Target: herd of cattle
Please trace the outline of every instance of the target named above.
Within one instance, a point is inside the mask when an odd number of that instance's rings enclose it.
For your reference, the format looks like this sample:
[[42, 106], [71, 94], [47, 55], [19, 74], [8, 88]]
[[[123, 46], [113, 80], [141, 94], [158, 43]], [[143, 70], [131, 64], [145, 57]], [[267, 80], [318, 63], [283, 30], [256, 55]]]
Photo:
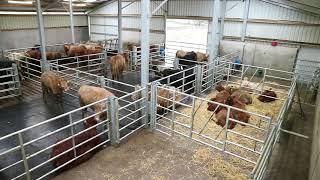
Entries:
[[[218, 92], [215, 97], [214, 97], [209, 100], [237, 108], [242, 110], [238, 110], [231, 107], [229, 117], [243, 123], [239, 123], [244, 126], [244, 123], [248, 123], [250, 116], [251, 115], [244, 111], [246, 110], [246, 105], [252, 104], [253, 101], [250, 92], [246, 91], [246, 88], [235, 88], [231, 86], [225, 87], [219, 85], [215, 88]], [[217, 119], [216, 124], [225, 127], [227, 118], [227, 108], [223, 106], [213, 103], [208, 102], [208, 106], [206, 110], [215, 112], [216, 121]], [[259, 94], [258, 100], [262, 102], [271, 102], [276, 100], [277, 96], [275, 92], [271, 90], [265, 90], [260, 96]], [[232, 129], [236, 126], [237, 122], [233, 121], [229, 121], [227, 129]]]
[[[160, 107], [157, 108], [157, 113], [163, 113], [165, 108], [170, 108], [173, 102], [169, 100], [173, 98], [172, 90], [181, 92], [182, 87], [186, 93], [190, 93], [194, 92], [194, 86], [192, 82], [195, 78], [194, 66], [198, 63], [208, 61], [208, 55], [203, 53], [195, 52], [186, 52], [178, 50], [175, 57], [179, 58], [179, 63], [183, 67], [180, 69], [163, 69], [158, 73], [163, 77], [171, 77], [166, 79], [163, 78], [158, 81], [166, 87], [164, 88], [158, 88], [158, 94], [157, 103]], [[99, 137], [92, 139], [97, 133], [97, 129], [91, 127], [97, 124], [97, 121], [107, 118], [107, 113], [104, 111], [107, 107], [105, 102], [100, 102], [90, 107], [97, 115], [84, 121], [84, 127], [88, 130], [78, 135], [74, 138], [75, 146], [89, 139], [91, 140], [81, 145], [75, 149], [77, 156], [82, 154], [101, 143], [101, 139]], [[40, 76], [44, 102], [47, 103], [49, 96], [56, 97], [57, 101], [62, 105], [62, 94], [70, 89], [70, 82], [62, 77], [58, 73], [51, 71], [42, 72]], [[211, 100], [219, 103], [228, 105], [240, 109], [245, 110], [245, 106], [252, 103], [252, 99], [251, 95], [241, 89], [236, 89], [232, 87], [223, 87], [219, 85], [215, 89], [220, 92]], [[103, 88], [87, 85], [79, 85], [78, 94], [80, 107], [82, 107], [107, 98], [113, 96], [113, 93]], [[129, 53], [119, 53], [115, 51], [108, 55], [112, 79], [119, 79], [122, 75], [124, 71], [128, 70], [130, 55]], [[64, 45], [65, 56], [71, 57], [102, 53], [104, 48], [99, 44], [79, 44], [77, 45]], [[70, 151], [62, 156], [60, 154], [72, 148], [74, 142], [70, 139], [55, 146], [52, 150], [51, 157], [60, 156], [53, 161], [54, 166], [58, 167], [74, 158], [74, 152]], [[218, 104], [208, 103], [207, 111], [214, 111], [218, 126], [219, 125], [223, 127], [226, 125], [227, 109]], [[250, 116], [248, 113], [231, 108], [230, 117], [244, 123], [248, 123]], [[25, 52], [23, 55], [35, 59], [32, 63], [40, 66], [41, 52], [39, 48], [35, 47]], [[271, 90], [266, 90], [258, 99], [263, 102], [270, 102], [275, 100], [276, 94]], [[94, 151], [83, 156], [64, 168], [68, 168], [80, 163], [88, 159], [93, 155]], [[61, 52], [47, 52], [46, 56], [48, 60], [53, 60], [58, 59], [64, 56]], [[3, 66], [11, 67], [14, 61], [10, 60], [8, 61], [0, 61], [0, 68], [4, 68]], [[177, 102], [183, 99], [181, 94], [179, 93], [174, 97]], [[237, 123], [232, 121], [229, 124], [228, 129], [234, 128]], [[87, 108], [82, 108], [82, 117], [87, 116]], [[131, 99], [136, 100], [141, 97], [133, 95]], [[153, 52], [155, 47], [150, 46], [150, 52]], [[183, 78], [182, 70], [187, 78]], [[132, 46], [127, 47], [132, 50]]]

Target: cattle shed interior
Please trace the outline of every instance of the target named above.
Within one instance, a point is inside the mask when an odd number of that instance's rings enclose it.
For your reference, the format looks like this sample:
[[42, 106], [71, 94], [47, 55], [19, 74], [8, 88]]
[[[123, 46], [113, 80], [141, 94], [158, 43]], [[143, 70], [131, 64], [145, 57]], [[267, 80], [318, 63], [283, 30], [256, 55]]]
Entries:
[[320, 0], [0, 0], [0, 180], [15, 179], [99, 180], [104, 179], [193, 179], [320, 180], [320, 175], [320, 17]]

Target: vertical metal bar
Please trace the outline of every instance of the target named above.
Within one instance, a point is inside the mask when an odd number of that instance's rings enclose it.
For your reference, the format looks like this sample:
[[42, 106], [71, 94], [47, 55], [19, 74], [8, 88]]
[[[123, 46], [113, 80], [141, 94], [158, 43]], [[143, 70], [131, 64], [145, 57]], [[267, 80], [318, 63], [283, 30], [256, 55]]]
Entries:
[[24, 148], [22, 135], [20, 132], [18, 135], [20, 147], [21, 148], [21, 152], [24, 165], [25, 173], [26, 171], [27, 180], [31, 180], [32, 179], [31, 176], [29, 169], [28, 162], [26, 156], [25, 150]]
[[213, 12], [212, 16], [211, 33], [211, 43], [208, 43], [211, 45], [210, 50], [210, 54], [209, 63], [212, 63], [214, 59], [218, 56], [218, 52], [220, 36], [219, 20], [220, 14], [220, 0], [214, 0], [213, 3]]
[[123, 49], [122, 36], [122, 0], [118, 0], [118, 38], [119, 42], [118, 45], [118, 49], [119, 53], [122, 53]]
[[226, 6], [226, 0], [223, 0], [221, 6], [222, 6], [221, 9], [221, 15], [220, 30], [220, 40], [222, 40], [224, 35], [224, 24], [225, 20]]
[[264, 67], [264, 72], [262, 73], [264, 73], [262, 81], [262, 86], [260, 94], [261, 93], [262, 94], [264, 90], [265, 81], [267, 69], [265, 68]]
[[119, 144], [120, 142], [119, 124], [118, 111], [118, 99], [114, 96], [110, 96], [108, 103], [109, 101], [108, 111], [109, 111], [108, 115], [110, 118], [110, 126], [111, 128], [109, 129], [110, 133], [110, 136], [111, 144], [115, 146]]
[[245, 39], [247, 28], [247, 23], [249, 14], [250, 0], [245, 0], [245, 5], [243, 17], [243, 22], [241, 36], [241, 41], [244, 41]]
[[192, 138], [193, 130], [194, 123], [195, 111], [195, 97], [193, 97], [192, 103], [191, 122], [190, 130], [189, 137]]
[[133, 60], [134, 68], [132, 69], [136, 70], [137, 68], [137, 60], [138, 62], [137, 53], [137, 47], [135, 46], [133, 46], [133, 54], [132, 52], [133, 56]]
[[182, 83], [182, 92], [184, 92], [185, 88], [185, 80], [186, 82], [185, 76], [185, 72], [187, 71], [183, 71], [183, 76], [182, 80], [183, 78]]
[[241, 70], [241, 76], [240, 86], [241, 88], [242, 84], [244, 76], [244, 66], [245, 68], [244, 64], [241, 64], [242, 69]]
[[152, 82], [151, 85], [151, 91], [150, 108], [150, 128], [154, 130], [156, 127], [156, 122], [157, 106], [157, 84], [156, 82]]
[[174, 60], [173, 65], [175, 70], [178, 69], [179, 69], [179, 58], [175, 57]]
[[227, 85], [228, 85], [230, 77], [230, 76], [231, 62], [230, 64], [229, 62], [227, 73]]
[[196, 80], [195, 87], [195, 93], [196, 95], [200, 95], [201, 94], [202, 78], [202, 65], [196, 65], [196, 78], [195, 82]]
[[16, 64], [14, 62], [12, 65], [13, 71], [13, 75], [15, 84], [15, 88], [17, 88], [17, 90], [15, 90], [16, 95], [21, 95], [21, 89], [19, 77], [18, 69]]
[[100, 76], [100, 86], [103, 88], [105, 88], [105, 84], [106, 84], [104, 76]]
[[72, 43], [75, 43], [74, 27], [73, 13], [72, 0], [69, 0], [69, 9], [70, 21], [71, 35], [72, 39]]
[[91, 33], [91, 19], [89, 14], [87, 15], [88, 19], [88, 30], [89, 40], [92, 40]]
[[[141, 87], [145, 89], [142, 92], [142, 96], [144, 99], [142, 103], [147, 106], [148, 94], [147, 95], [148, 90], [149, 76], [149, 57], [150, 49], [149, 45], [150, 31], [150, 0], [141, 0], [141, 51]], [[143, 120], [147, 125], [148, 119], [148, 117], [146, 112], [147, 108], [146, 107], [142, 113], [146, 115], [143, 119]]]
[[176, 89], [174, 89], [173, 93], [172, 91], [173, 95], [173, 99], [172, 112], [171, 117], [172, 115], [171, 120], [171, 136], [174, 136], [174, 131], [175, 127], [174, 129], [175, 121], [175, 107], [176, 93]]
[[[141, 104], [142, 103], [138, 102], [134, 104], [135, 108], [135, 110], [137, 110], [141, 108]], [[139, 112], [135, 113], [135, 117], [137, 120], [140, 116], [141, 117], [142, 114], [140, 110]], [[138, 92], [139, 95], [136, 96], [140, 98], [142, 97], [141, 92], [142, 91]], [[135, 92], [136, 91], [140, 89], [137, 85], [135, 88]], [[138, 100], [137, 98], [136, 100]]]
[[39, 36], [40, 40], [41, 56], [41, 70], [44, 71], [48, 70], [49, 69], [49, 65], [46, 58], [46, 41], [44, 27], [42, 12], [40, 0], [36, 0], [37, 4], [37, 18], [38, 22]]
[[70, 113], [68, 117], [69, 117], [69, 122], [71, 126], [70, 125], [70, 130], [72, 138], [72, 145], [74, 157], [75, 159], [77, 156], [77, 155], [75, 147], [76, 146], [74, 136], [74, 129], [72, 116]]
[[224, 128], [226, 129], [225, 134], [223, 148], [223, 153], [226, 149], [226, 145], [228, 130], [229, 121], [230, 111], [230, 107], [228, 107], [227, 110], [227, 114], [225, 127]]
[[[141, 47], [141, 84], [142, 88], [147, 88], [147, 85], [149, 81], [149, 50], [150, 22], [150, 0], [141, 0]], [[147, 97], [147, 95], [145, 92], [142, 96]]]

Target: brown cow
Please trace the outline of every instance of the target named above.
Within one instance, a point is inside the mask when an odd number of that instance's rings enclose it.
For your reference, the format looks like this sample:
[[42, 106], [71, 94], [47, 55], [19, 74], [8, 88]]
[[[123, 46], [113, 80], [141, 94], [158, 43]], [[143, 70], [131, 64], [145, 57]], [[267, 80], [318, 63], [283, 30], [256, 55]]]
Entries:
[[[250, 116], [248, 113], [241, 111], [233, 109], [231, 109], [230, 114], [231, 112], [231, 117], [236, 120], [246, 123], [248, 123]], [[234, 99], [232, 105], [232, 106], [240, 109], [245, 110], [245, 104], [238, 100]], [[241, 125], [243, 125], [242, 123]]]
[[235, 91], [231, 94], [231, 98], [234, 99], [236, 99], [247, 105], [252, 104], [252, 99], [251, 95], [241, 90], [237, 90]]
[[85, 46], [83, 45], [64, 45], [64, 49], [66, 54], [68, 57], [81, 56], [86, 54], [86, 50], [87, 50]]
[[51, 60], [60, 59], [62, 56], [63, 55], [59, 52], [46, 52], [46, 56], [47, 60]]
[[259, 101], [264, 102], [271, 102], [276, 100], [277, 96], [277, 94], [270, 88], [269, 90], [265, 90], [258, 98]]
[[[79, 156], [85, 153], [87, 153], [86, 154], [64, 166], [62, 169], [63, 170], [69, 169], [86, 161], [91, 158], [94, 154], [95, 152], [94, 150], [89, 152], [87, 152], [101, 143], [101, 141], [100, 137], [92, 138], [98, 134], [97, 132], [97, 128], [92, 126], [94, 126], [98, 123], [97, 122], [94, 118], [88, 118], [84, 123], [85, 130], [86, 129], [90, 129], [83, 132], [82, 132], [74, 137], [74, 144], [76, 145], [83, 143], [82, 145], [78, 146], [75, 150], [77, 156]], [[73, 149], [72, 151], [73, 145], [73, 139], [69, 139], [61, 143], [58, 143], [62, 141], [62, 140], [57, 141], [55, 146], [53, 148], [51, 154], [51, 158], [55, 157], [59, 155], [61, 155], [52, 161], [54, 167], [56, 168], [63, 165], [69, 161], [75, 158], [75, 155]], [[89, 141], [85, 143], [82, 142], [87, 141], [87, 140], [89, 140]], [[93, 138], [91, 141], [89, 139]]]
[[[217, 119], [216, 124], [222, 127], [225, 127], [227, 118], [227, 109], [225, 108], [223, 108], [215, 115], [216, 121]], [[236, 125], [237, 123], [230, 120], [229, 119], [228, 126], [227, 128], [229, 129], [233, 129]]]
[[[114, 96], [114, 94], [103, 88], [92, 86], [86, 85], [82, 85], [79, 90], [78, 92], [80, 105], [82, 107], [86, 105], [91, 104], [97, 101], [108, 98], [109, 97]], [[101, 112], [102, 111], [107, 109], [105, 100], [104, 102], [97, 103], [90, 107], [93, 110], [97, 113]], [[96, 114], [96, 119], [99, 120], [101, 119], [104, 120], [107, 118], [107, 112], [104, 112], [97, 115]], [[87, 108], [86, 108], [82, 110], [82, 117], [84, 117], [87, 110]]]
[[46, 97], [49, 93], [55, 96], [56, 96], [57, 100], [62, 104], [62, 98], [63, 92], [68, 91], [69, 89], [69, 81], [67, 81], [61, 77], [61, 76], [56, 73], [51, 71], [47, 71], [47, 72], [42, 73], [41, 78], [41, 82], [43, 94], [43, 98], [46, 103], [47, 101], [47, 97]]
[[209, 57], [209, 55], [204, 53], [198, 52], [196, 52], [197, 56], [197, 61], [200, 62], [207, 62]]
[[128, 53], [124, 53], [122, 54], [117, 54], [116, 56], [112, 56], [110, 59], [110, 63], [111, 69], [112, 79], [115, 80], [119, 80], [121, 76], [122, 76], [124, 71], [128, 69], [129, 58], [129, 54]]

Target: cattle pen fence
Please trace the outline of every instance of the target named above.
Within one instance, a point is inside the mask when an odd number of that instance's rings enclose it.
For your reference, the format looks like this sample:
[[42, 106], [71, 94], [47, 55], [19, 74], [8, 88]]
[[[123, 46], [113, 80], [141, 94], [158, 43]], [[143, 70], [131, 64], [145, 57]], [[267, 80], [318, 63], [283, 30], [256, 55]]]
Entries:
[[[80, 86], [84, 84], [96, 86], [106, 89], [115, 95], [86, 106], [81, 107], [10, 134], [4, 136], [0, 138], [0, 143], [10, 144], [10, 148], [1, 149], [0, 154], [0, 161], [5, 163], [0, 164], [0, 174], [4, 174], [10, 179], [45, 179], [55, 172], [73, 162], [85, 157], [108, 143], [117, 144], [124, 140], [129, 136], [146, 126], [148, 116], [146, 99], [140, 95], [133, 100], [132, 96], [138, 94], [145, 90], [132, 85], [109, 79], [104, 76], [95, 72], [101, 72], [101, 61], [104, 57], [105, 53], [100, 53], [92, 55], [72, 57], [72, 62], [67, 64], [68, 58], [64, 58], [51, 61], [47, 64], [49, 69], [57, 73], [70, 82], [70, 89], [65, 94], [75, 98], [79, 97], [77, 93]], [[23, 69], [23, 78], [41, 88], [40, 84], [41, 66], [42, 61], [37, 59], [32, 58], [21, 55], [14, 55], [14, 60], [19, 63]], [[107, 111], [108, 117], [89, 129], [84, 129], [83, 122], [92, 117], [102, 114]], [[51, 153], [53, 149], [61, 144], [67, 144], [71, 144], [70, 148], [57, 156], [52, 157]], [[78, 143], [77, 138], [87, 131], [93, 129], [97, 129], [97, 134], [82, 142]], [[97, 104], [105, 107], [100, 112], [90, 111], [88, 116], [82, 117], [82, 112], [85, 108], [89, 108]], [[52, 166], [54, 161], [65, 156], [70, 156], [70, 152], [74, 156], [57, 167]], [[96, 138], [100, 138], [100, 143], [87, 149], [83, 152], [79, 150]], [[47, 131], [45, 127], [52, 127], [57, 128], [51, 131]], [[99, 61], [98, 66], [94, 65], [95, 61]], [[86, 66], [91, 63], [93, 66]], [[82, 68], [81, 64], [85, 64]]]
[[[169, 136], [179, 135], [211, 147], [220, 151], [233, 157], [239, 158], [252, 165], [251, 168], [250, 178], [255, 179], [264, 179], [266, 175], [271, 155], [282, 129], [282, 125], [293, 102], [296, 90], [297, 77], [293, 73], [274, 69], [235, 63], [231, 60], [237, 56], [237, 52], [218, 58], [212, 64], [199, 65], [172, 75], [183, 78], [173, 81], [168, 77], [156, 81], [151, 84], [150, 111], [150, 124], [151, 128]], [[255, 98], [259, 96], [269, 97], [261, 93], [272, 88], [278, 95], [275, 99], [279, 103], [278, 107], [272, 115], [268, 112], [264, 112], [258, 109], [245, 110], [212, 101], [206, 98], [212, 92], [214, 88], [220, 84], [228, 86], [240, 87], [245, 91], [251, 94]], [[223, 127], [217, 126], [214, 117], [215, 112], [219, 107], [226, 110], [225, 124]], [[186, 72], [191, 70], [193, 73], [189, 76], [193, 76], [191, 80], [185, 81], [193, 83], [194, 92], [191, 93], [183, 89], [184, 82], [188, 77], [185, 76]], [[239, 111], [250, 115], [249, 123], [243, 122], [231, 115], [234, 111]], [[206, 106], [211, 103], [216, 105], [214, 112], [208, 112]], [[182, 85], [179, 89], [167, 87], [174, 84], [180, 80]], [[158, 100], [164, 100], [169, 101], [167, 108], [158, 104]], [[164, 90], [169, 92], [170, 96], [163, 97], [157, 93]], [[236, 124], [246, 127], [232, 129]], [[167, 81], [166, 85], [159, 84], [162, 81]]]
[[[66, 64], [67, 59], [53, 60], [48, 65], [51, 70], [56, 72], [71, 82], [71, 90], [65, 93], [77, 98], [77, 90], [81, 84], [99, 86], [111, 91], [115, 96], [110, 97], [60, 115], [0, 138], [0, 142], [10, 141], [12, 145], [11, 149], [0, 150], [0, 160], [9, 159], [5, 164], [1, 164], [0, 173], [8, 172], [12, 179], [18, 179], [23, 177], [27, 179], [43, 179], [67, 165], [93, 151], [109, 143], [118, 144], [130, 135], [145, 127], [150, 127], [155, 130], [170, 136], [175, 135], [181, 135], [232, 156], [243, 160], [253, 165], [251, 175], [251, 179], [261, 179], [265, 177], [269, 160], [281, 130], [281, 126], [292, 103], [295, 92], [296, 78], [293, 73], [261, 67], [233, 63], [233, 59], [239, 54], [235, 52], [218, 58], [211, 63], [200, 64], [151, 83], [149, 90], [106, 78], [103, 74], [103, 64], [101, 60], [105, 58], [105, 53], [82, 56], [72, 58], [78, 60]], [[240, 109], [206, 99], [204, 96], [219, 84], [243, 86], [245, 82], [255, 84], [246, 88], [247, 91], [255, 95], [261, 95], [263, 91], [271, 87], [282, 96], [276, 98], [282, 103], [276, 117], [272, 117], [263, 113]], [[98, 134], [83, 142], [78, 144], [74, 143], [76, 136], [89, 129], [83, 130], [82, 121], [108, 111], [108, 117], [91, 128], [97, 127]], [[73, 152], [74, 157], [59, 167], [54, 167], [49, 163], [60, 157], [51, 157], [50, 153], [53, 147], [68, 140], [72, 140], [72, 146], [64, 153]], [[27, 73], [23, 75], [26, 79], [39, 83], [39, 72], [35, 67], [41, 68], [41, 61], [24, 56], [14, 57], [20, 63]], [[227, 114], [225, 126], [220, 128], [212, 127], [212, 112], [206, 116], [198, 116], [205, 114], [202, 107], [210, 103], [226, 109]], [[100, 143], [88, 150], [83, 154], [77, 154], [77, 148], [97, 137], [101, 138]], [[101, 112], [94, 112], [90, 111], [90, 115], [85, 118], [81, 117], [82, 110], [98, 103], [107, 105]], [[246, 123], [230, 115], [232, 111], [244, 112], [253, 117], [254, 121]], [[51, 132], [43, 131], [42, 127], [61, 120], [64, 125]], [[235, 123], [246, 126], [246, 130], [251, 134], [235, 129], [227, 128]], [[163, 97], [156, 94], [162, 90], [169, 92], [170, 97]], [[157, 104], [159, 98], [169, 102], [166, 107]], [[142, 91], [148, 91], [151, 97], [141, 97]], [[35, 145], [40, 142], [44, 143], [41, 147]], [[168, 87], [178, 85], [176, 90]], [[165, 85], [159, 85], [158, 82], [166, 82]], [[214, 133], [210, 134], [209, 126]], [[177, 80], [172, 77], [181, 77]], [[165, 110], [160, 113], [158, 109]]]
[[4, 67], [0, 68], [0, 100], [3, 99], [20, 96], [21, 94], [21, 88], [20, 83], [18, 70], [17, 65], [13, 63], [11, 67]]

